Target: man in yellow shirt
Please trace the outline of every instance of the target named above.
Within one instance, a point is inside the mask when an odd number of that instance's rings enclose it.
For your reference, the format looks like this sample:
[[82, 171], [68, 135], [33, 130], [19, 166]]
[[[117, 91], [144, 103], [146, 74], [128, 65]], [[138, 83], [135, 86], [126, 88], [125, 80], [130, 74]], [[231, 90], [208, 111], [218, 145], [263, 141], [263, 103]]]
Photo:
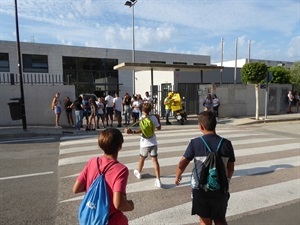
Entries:
[[164, 100], [165, 109], [166, 113], [165, 112], [166, 121], [166, 125], [171, 125], [170, 120], [169, 122], [169, 118], [171, 111], [171, 106], [173, 101], [172, 96], [173, 98], [173, 92], [169, 92], [167, 97]]

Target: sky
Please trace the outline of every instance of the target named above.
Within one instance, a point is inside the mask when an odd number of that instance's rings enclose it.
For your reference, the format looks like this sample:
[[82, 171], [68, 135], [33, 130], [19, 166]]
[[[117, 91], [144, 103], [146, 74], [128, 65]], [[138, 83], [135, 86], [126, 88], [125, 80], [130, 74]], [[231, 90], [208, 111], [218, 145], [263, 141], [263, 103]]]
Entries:
[[[300, 0], [138, 0], [134, 6], [134, 22], [135, 50], [186, 54], [205, 55], [211, 56], [211, 63], [221, 62], [221, 55], [224, 61], [247, 58], [249, 54], [249, 41], [251, 42], [250, 49], [250, 58], [267, 60], [288, 61], [294, 62], [300, 60]], [[125, 5], [126, 0], [18, 0], [19, 41], [52, 44], [120, 49], [132, 49], [133, 9]], [[0, 0], [0, 40], [16, 41], [15, 0]], [[223, 55], [221, 41], [223, 37]]]

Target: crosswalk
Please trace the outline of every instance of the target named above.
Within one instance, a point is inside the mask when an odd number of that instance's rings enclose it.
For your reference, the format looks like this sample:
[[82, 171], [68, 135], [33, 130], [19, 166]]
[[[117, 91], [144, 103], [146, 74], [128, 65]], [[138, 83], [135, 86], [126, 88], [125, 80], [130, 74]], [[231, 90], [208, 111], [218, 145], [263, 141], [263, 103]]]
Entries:
[[[231, 181], [230, 189], [231, 195], [227, 215], [229, 219], [283, 204], [300, 199], [300, 176], [299, 172], [300, 162], [299, 150], [300, 146], [298, 138], [276, 134], [244, 128], [222, 125], [217, 128], [218, 134], [232, 141], [236, 157], [235, 172]], [[131, 212], [126, 212], [130, 225], [163, 224], [199, 224], [198, 216], [191, 216], [191, 202], [190, 175], [193, 165], [189, 165], [182, 177], [181, 185], [177, 187], [174, 183], [176, 165], [180, 159], [190, 139], [201, 135], [197, 127], [193, 125], [175, 126], [175, 125], [157, 132], [159, 151], [159, 160], [161, 171], [162, 189], [154, 186], [155, 177], [151, 159], [146, 159], [141, 180], [137, 180], [133, 175], [133, 169], [136, 169], [139, 156], [139, 135], [124, 135], [124, 142], [123, 147], [118, 156], [118, 160], [126, 165], [130, 171], [127, 189], [127, 198], [133, 200], [135, 204], [135, 210]], [[76, 178], [88, 160], [93, 157], [103, 154], [97, 145], [97, 136], [61, 137], [59, 160], [59, 198], [58, 213], [56, 224], [65, 224], [66, 219], [71, 224], [77, 224], [77, 208], [83, 195], [73, 195], [71, 191]]]

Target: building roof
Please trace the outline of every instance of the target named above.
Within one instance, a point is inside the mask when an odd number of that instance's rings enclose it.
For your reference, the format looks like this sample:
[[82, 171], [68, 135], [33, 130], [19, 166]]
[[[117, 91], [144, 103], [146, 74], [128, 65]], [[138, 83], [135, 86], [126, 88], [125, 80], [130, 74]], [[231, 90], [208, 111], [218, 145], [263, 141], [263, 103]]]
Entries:
[[181, 71], [190, 72], [209, 71], [222, 69], [225, 68], [220, 66], [214, 65], [194, 65], [176, 64], [172, 64], [152, 63], [138, 63], [128, 62], [124, 62], [114, 66], [115, 71], [116, 70], [130, 70], [143, 71], [147, 70], [166, 71]]

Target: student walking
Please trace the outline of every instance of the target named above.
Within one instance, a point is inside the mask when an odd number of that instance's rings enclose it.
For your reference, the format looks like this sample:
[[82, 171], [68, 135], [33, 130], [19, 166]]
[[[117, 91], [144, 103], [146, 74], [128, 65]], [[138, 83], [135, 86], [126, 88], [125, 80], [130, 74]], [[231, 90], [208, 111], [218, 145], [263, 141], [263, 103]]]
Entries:
[[222, 157], [222, 163], [224, 163], [227, 177], [229, 183], [234, 171], [235, 154], [231, 143], [228, 139], [222, 138], [216, 134], [216, 119], [212, 111], [203, 111], [198, 117], [198, 126], [203, 134], [202, 139], [198, 137], [191, 140], [190, 141], [183, 156], [177, 166], [176, 173], [175, 184], [179, 186], [183, 173], [190, 162], [190, 161], [194, 160], [195, 165], [191, 176], [192, 196], [192, 215], [198, 215], [200, 218], [200, 225], [211, 225], [213, 221], [217, 225], [227, 225], [226, 218], [226, 213], [229, 196], [228, 188], [226, 193], [217, 190], [215, 191], [205, 190], [199, 187], [199, 181], [203, 164], [209, 153], [204, 142], [204, 140], [211, 149], [218, 149], [219, 146], [218, 154]]
[[[144, 165], [145, 159], [148, 157], [149, 153], [152, 158], [152, 160], [155, 172], [156, 177], [155, 184], [156, 187], [161, 187], [160, 174], [160, 168], [158, 160], [158, 145], [156, 136], [154, 131], [153, 130], [153, 135], [151, 137], [147, 138], [143, 135], [141, 129], [137, 129], [139, 130], [133, 130], [132, 133], [135, 134], [142, 134], [140, 141], [140, 156], [138, 164], [138, 169], [134, 169], [134, 175], [139, 179], [141, 179], [141, 173]], [[154, 127], [152, 128], [159, 130], [161, 130], [161, 125], [159, 119], [154, 115], [150, 115], [149, 112], [150, 114], [152, 108], [150, 103], [144, 103], [142, 107], [142, 115], [143, 113], [141, 120], [142, 120], [148, 117], [152, 122]]]
[[128, 221], [127, 217], [122, 212], [131, 211], [134, 209], [134, 204], [132, 200], [127, 200], [126, 195], [126, 189], [129, 173], [128, 168], [123, 164], [117, 161], [119, 152], [122, 148], [122, 145], [124, 141], [122, 133], [118, 129], [112, 128], [107, 128], [99, 134], [98, 138], [98, 142], [99, 146], [104, 152], [103, 156], [91, 158], [86, 165], [78, 177], [73, 187], [73, 193], [87, 192], [94, 180], [98, 177], [99, 171], [105, 171], [105, 178], [107, 185], [110, 201], [110, 214], [109, 218], [108, 225], [114, 225], [118, 224], [127, 225]]

